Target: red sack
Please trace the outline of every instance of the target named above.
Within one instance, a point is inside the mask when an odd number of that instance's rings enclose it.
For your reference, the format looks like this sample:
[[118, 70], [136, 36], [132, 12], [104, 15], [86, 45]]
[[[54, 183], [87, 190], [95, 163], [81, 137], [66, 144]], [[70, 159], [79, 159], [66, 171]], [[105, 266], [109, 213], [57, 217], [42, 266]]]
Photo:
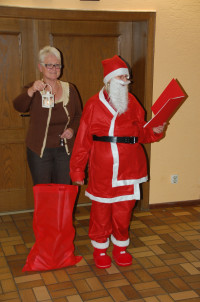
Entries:
[[33, 228], [36, 240], [27, 258], [26, 263], [22, 271], [36, 271], [56, 269], [73, 265], [79, 262], [83, 258], [80, 256], [74, 256], [74, 246], [73, 242], [75, 234], [75, 230], [73, 226], [73, 220], [72, 216], [74, 205], [78, 190], [78, 187], [73, 185], [51, 184], [40, 184], [33, 187], [35, 210], [34, 209]]

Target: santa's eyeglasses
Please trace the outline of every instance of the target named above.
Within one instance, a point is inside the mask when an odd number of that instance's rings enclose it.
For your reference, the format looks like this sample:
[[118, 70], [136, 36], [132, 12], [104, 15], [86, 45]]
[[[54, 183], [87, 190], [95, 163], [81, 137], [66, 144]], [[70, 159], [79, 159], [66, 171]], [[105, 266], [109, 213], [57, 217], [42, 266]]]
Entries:
[[122, 80], [129, 80], [129, 76], [127, 75], [121, 75], [116, 77], [119, 79]]

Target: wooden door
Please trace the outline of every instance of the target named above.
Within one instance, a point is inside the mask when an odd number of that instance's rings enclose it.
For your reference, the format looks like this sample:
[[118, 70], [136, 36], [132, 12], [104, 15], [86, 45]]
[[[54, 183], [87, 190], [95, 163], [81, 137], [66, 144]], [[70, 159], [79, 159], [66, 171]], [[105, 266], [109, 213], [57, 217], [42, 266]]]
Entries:
[[[63, 55], [64, 66], [62, 80], [74, 83], [78, 89], [84, 106], [87, 100], [93, 95], [99, 92], [103, 85], [103, 70], [101, 62], [103, 60], [111, 57], [116, 54], [120, 55], [129, 62], [131, 63], [131, 56], [132, 30], [132, 22], [108, 22], [104, 21], [100, 22], [96, 21], [52, 21], [49, 36], [51, 41], [50, 42], [61, 51]], [[85, 196], [86, 185], [82, 186], [79, 198], [79, 204], [91, 202], [89, 198]], [[44, 39], [42, 36], [39, 41]]]
[[30, 60], [34, 57], [33, 50], [33, 42], [30, 38], [30, 32], [32, 32], [32, 24], [30, 20], [10, 19], [0, 18], [0, 65], [1, 70], [0, 91], [0, 110], [1, 114], [0, 123], [0, 205], [0, 212], [23, 210], [31, 208], [33, 203], [32, 196], [32, 186], [29, 172], [26, 161], [25, 146], [25, 140], [27, 125], [27, 120], [23, 119], [13, 108], [12, 101], [20, 92], [24, 82], [28, 82], [33, 75], [35, 70], [33, 60]]
[[[78, 12], [51, 10], [40, 10], [1, 8], [0, 13], [0, 38], [1, 88], [0, 92], [1, 96], [0, 143], [0, 212], [26, 210], [33, 209], [33, 203], [32, 182], [26, 160], [26, 154], [25, 139], [29, 118], [23, 118], [13, 109], [12, 102], [13, 98], [20, 93], [22, 86], [41, 77], [37, 68], [37, 54], [40, 48], [46, 45], [51, 45], [57, 47], [63, 53], [64, 65], [62, 80], [74, 83], [78, 89], [84, 106], [87, 99], [99, 91], [103, 85], [103, 72], [101, 61], [116, 54], [121, 55], [133, 71], [134, 83], [131, 87], [132, 91], [144, 105], [148, 113], [151, 105], [152, 89], [152, 70], [153, 44], [155, 16], [151, 13], [134, 13], [92, 12]], [[141, 202], [141, 208], [148, 209], [148, 183], [144, 198]], [[86, 203], [91, 201], [84, 196], [85, 186], [81, 190], [78, 203]]]

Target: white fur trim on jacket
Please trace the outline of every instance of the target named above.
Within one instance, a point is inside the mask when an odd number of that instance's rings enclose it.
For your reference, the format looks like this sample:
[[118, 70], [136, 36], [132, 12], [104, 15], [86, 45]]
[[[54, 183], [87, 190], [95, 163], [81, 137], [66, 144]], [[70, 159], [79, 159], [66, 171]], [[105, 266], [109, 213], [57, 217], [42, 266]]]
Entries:
[[85, 196], [89, 197], [92, 200], [100, 202], [109, 204], [111, 203], [123, 201], [134, 200], [140, 200], [140, 191], [139, 184], [135, 184], [134, 187], [134, 194], [128, 195], [121, 195], [121, 196], [105, 198], [101, 197], [95, 196], [86, 191], [85, 192]]

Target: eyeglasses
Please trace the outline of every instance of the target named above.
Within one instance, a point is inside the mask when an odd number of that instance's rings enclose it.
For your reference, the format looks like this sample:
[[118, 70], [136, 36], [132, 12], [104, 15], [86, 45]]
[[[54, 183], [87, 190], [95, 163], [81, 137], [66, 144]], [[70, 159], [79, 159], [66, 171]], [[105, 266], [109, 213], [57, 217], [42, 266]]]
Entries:
[[51, 64], [39, 63], [44, 66], [48, 69], [53, 69], [54, 66], [56, 69], [61, 69], [62, 67], [62, 65], [60, 64]]
[[117, 77], [121, 80], [125, 80], [123, 79], [129, 80], [129, 76], [127, 75], [122, 75]]

